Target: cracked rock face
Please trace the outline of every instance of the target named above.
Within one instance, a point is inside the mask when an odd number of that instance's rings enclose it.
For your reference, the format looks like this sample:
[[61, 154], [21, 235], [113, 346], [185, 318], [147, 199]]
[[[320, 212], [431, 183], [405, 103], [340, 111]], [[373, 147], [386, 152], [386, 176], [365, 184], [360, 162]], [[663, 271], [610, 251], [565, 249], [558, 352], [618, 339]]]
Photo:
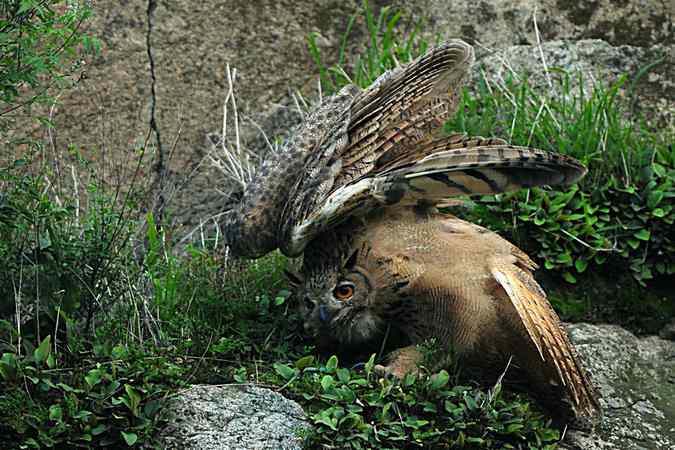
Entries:
[[571, 341], [579, 352], [601, 396], [600, 400], [604, 414], [600, 424], [591, 435], [573, 431], [562, 448], [580, 450], [667, 450], [675, 448], [675, 342], [664, 340], [655, 336], [640, 338], [617, 326], [607, 325], [575, 324], [567, 326]]
[[[540, 47], [535, 45], [516, 45], [490, 52], [479, 49], [473, 76], [473, 83], [475, 87], [480, 79], [480, 69], [490, 80], [499, 81], [511, 76], [514, 72], [518, 75], [529, 74], [528, 82], [537, 87], [547, 90], [547, 82], [544, 64], [549, 68], [561, 68], [571, 74], [582, 74], [585, 94], [591, 93], [594, 83], [616, 83], [622, 75], [634, 76], [646, 67], [652, 66], [636, 83], [630, 78], [621, 86], [620, 95], [630, 95], [636, 110], [642, 112], [659, 128], [675, 130], [675, 79], [672, 75], [675, 71], [675, 45], [657, 45], [646, 47], [627, 45], [614, 46], [603, 40], [591, 39], [575, 41], [557, 40], [545, 42]], [[575, 91], [578, 80], [576, 76], [570, 78], [572, 91]], [[550, 77], [560, 77], [558, 73], [551, 71]]]
[[542, 41], [557, 39], [573, 40], [582, 39], [602, 39], [613, 45], [649, 46], [657, 44], [675, 45], [674, 25], [675, 5], [671, 0], [498, 0], [481, 0], [465, 2], [441, 0], [423, 0], [411, 1], [395, 0], [394, 5], [409, 7], [433, 29], [425, 30], [432, 35], [439, 33], [450, 36], [463, 36], [471, 42], [477, 41], [486, 46], [500, 48], [511, 45], [537, 43], [533, 15], [536, 9], [539, 32]]
[[162, 419], [169, 423], [158, 433], [163, 449], [198, 450], [294, 450], [302, 448], [302, 436], [307, 427], [303, 411], [298, 404], [268, 389], [247, 385], [214, 386], [196, 385], [172, 398], [162, 411]]

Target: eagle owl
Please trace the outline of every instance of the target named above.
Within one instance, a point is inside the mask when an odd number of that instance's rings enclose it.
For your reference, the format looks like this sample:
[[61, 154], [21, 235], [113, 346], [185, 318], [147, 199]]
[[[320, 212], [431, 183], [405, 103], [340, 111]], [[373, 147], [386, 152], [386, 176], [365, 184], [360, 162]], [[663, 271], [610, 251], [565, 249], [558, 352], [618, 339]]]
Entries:
[[[380, 370], [399, 378], [416, 371], [422, 356], [417, 346], [433, 338], [440, 349], [446, 349], [446, 360], [439, 360], [434, 370], [450, 363], [450, 356], [460, 361], [462, 367], [483, 380], [494, 382], [513, 357], [510, 370], [525, 378], [536, 393], [548, 400], [566, 395], [574, 413], [581, 415], [593, 415], [597, 407], [596, 395], [558, 319], [531, 273], [537, 266], [525, 253], [495, 233], [427, 206], [379, 210], [326, 232], [306, 246], [301, 276], [291, 276], [305, 319], [305, 330], [322, 341], [357, 346], [379, 342], [390, 332], [405, 339], [409, 345], [392, 352], [388, 358], [388, 365]], [[566, 413], [566, 406], [556, 409]]]
[[442, 125], [457, 108], [458, 98], [474, 58], [472, 47], [459, 39], [435, 47], [421, 57], [382, 75], [366, 90], [351, 85], [325, 100], [295, 129], [281, 150], [270, 155], [260, 166], [242, 194], [240, 201], [225, 218], [224, 233], [232, 255], [254, 259], [278, 248], [289, 257], [304, 254], [302, 273], [296, 281], [296, 293], [300, 296], [307, 330], [320, 337], [348, 344], [363, 344], [377, 339], [387, 327], [397, 329], [411, 345], [393, 352], [384, 371], [399, 377], [415, 369], [420, 356], [414, 345], [430, 338], [450, 347], [469, 365], [484, 373], [502, 369], [510, 355], [542, 392], [552, 385], [570, 400], [574, 412], [580, 415], [592, 414], [598, 406], [595, 394], [556, 316], [530, 272], [537, 266], [520, 250], [486, 229], [437, 212], [436, 207], [454, 196], [503, 192], [525, 187], [573, 183], [585, 174], [585, 169], [573, 158], [540, 150], [510, 145], [500, 139], [442, 133]]

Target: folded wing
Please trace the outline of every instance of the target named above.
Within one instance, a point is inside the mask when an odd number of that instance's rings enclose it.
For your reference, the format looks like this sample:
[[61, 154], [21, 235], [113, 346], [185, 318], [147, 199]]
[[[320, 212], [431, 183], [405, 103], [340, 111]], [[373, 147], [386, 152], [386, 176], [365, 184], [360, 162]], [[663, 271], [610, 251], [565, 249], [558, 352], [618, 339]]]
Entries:
[[523, 267], [495, 258], [491, 268], [491, 273], [504, 290], [518, 319], [523, 325], [529, 338], [536, 348], [548, 375], [564, 388], [572, 402], [572, 406], [578, 415], [593, 416], [600, 411], [596, 392], [585, 373], [565, 332], [562, 328], [558, 317], [547, 300], [544, 293], [528, 270], [536, 266], [525, 254], [514, 248], [518, 262]]

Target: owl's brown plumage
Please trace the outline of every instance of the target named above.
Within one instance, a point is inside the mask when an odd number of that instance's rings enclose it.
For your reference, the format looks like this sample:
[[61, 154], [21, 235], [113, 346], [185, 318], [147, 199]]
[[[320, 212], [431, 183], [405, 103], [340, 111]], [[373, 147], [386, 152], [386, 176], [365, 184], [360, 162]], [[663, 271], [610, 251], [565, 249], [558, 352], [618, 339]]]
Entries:
[[441, 131], [443, 124], [457, 108], [463, 82], [474, 59], [472, 46], [457, 39], [439, 45], [420, 58], [384, 74], [365, 90], [349, 85], [317, 107], [293, 132], [280, 151], [272, 154], [261, 166], [247, 186], [240, 203], [226, 218], [224, 230], [229, 247], [235, 256], [255, 258], [278, 248], [287, 256], [299, 256], [307, 244], [324, 230], [377, 208], [441, 201], [452, 195], [485, 194], [547, 184], [571, 183], [585, 174], [585, 169], [574, 159], [553, 153], [508, 145], [504, 140], [475, 138], [457, 134], [444, 137]]
[[[225, 219], [225, 237], [233, 256], [254, 258], [278, 248], [289, 257], [304, 254], [304, 280], [298, 292], [302, 295], [308, 329], [343, 343], [365, 343], [373, 340], [388, 326], [395, 326], [415, 344], [431, 337], [455, 348], [469, 363], [474, 362], [483, 370], [500, 369], [511, 354], [540, 388], [557, 383], [579, 413], [589, 413], [598, 407], [591, 386], [583, 373], [559, 321], [530, 272], [536, 267], [525, 254], [492, 232], [439, 213], [431, 206], [445, 203], [450, 196], [497, 193], [526, 187], [572, 183], [585, 174], [585, 168], [572, 158], [540, 150], [509, 145], [502, 139], [473, 137], [460, 134], [442, 135], [442, 125], [456, 109], [460, 92], [474, 58], [471, 46], [462, 41], [451, 41], [434, 48], [421, 57], [380, 77], [366, 90], [351, 85], [323, 101], [294, 132], [281, 150], [265, 160], [243, 193], [241, 201]], [[413, 345], [395, 352], [387, 370], [398, 376], [414, 368], [419, 355]]]
[[598, 408], [595, 391], [586, 376], [558, 318], [531, 273], [537, 267], [525, 253], [491, 231], [437, 211], [417, 207], [393, 209], [373, 213], [362, 220], [341, 226], [311, 243], [306, 250], [303, 268], [304, 280], [297, 292], [303, 297], [307, 330], [320, 337], [351, 344], [364, 344], [380, 337], [387, 325], [409, 339], [411, 346], [395, 351], [386, 370], [399, 377], [415, 369], [420, 355], [414, 346], [432, 338], [443, 348], [451, 348], [468, 367], [497, 376], [511, 357], [533, 383], [535, 390], [565, 393], [577, 415], [593, 415]]

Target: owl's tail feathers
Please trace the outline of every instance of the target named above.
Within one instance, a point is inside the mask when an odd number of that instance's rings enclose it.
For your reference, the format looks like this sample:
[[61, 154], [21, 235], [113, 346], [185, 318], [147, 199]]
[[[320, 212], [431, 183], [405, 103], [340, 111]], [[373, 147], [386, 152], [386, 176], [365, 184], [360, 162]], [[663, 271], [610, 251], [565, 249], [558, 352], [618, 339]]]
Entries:
[[519, 319], [524, 326], [541, 359], [546, 373], [555, 384], [562, 386], [567, 393], [577, 416], [593, 417], [599, 415], [600, 409], [597, 393], [585, 372], [574, 349], [561, 325], [558, 317], [547, 300], [542, 290], [531, 275], [514, 264], [498, 262], [492, 265], [491, 273], [505, 291]]
[[472, 147], [457, 147], [457, 139], [452, 136], [429, 142], [416, 153], [426, 155], [416, 161], [388, 164], [384, 171], [377, 176], [375, 194], [384, 204], [414, 204], [420, 201], [428, 203], [436, 203], [458, 195], [491, 194], [544, 185], [570, 184], [576, 182], [586, 173], [586, 169], [576, 160], [563, 155], [525, 147], [512, 146], [499, 141], [475, 138]]

